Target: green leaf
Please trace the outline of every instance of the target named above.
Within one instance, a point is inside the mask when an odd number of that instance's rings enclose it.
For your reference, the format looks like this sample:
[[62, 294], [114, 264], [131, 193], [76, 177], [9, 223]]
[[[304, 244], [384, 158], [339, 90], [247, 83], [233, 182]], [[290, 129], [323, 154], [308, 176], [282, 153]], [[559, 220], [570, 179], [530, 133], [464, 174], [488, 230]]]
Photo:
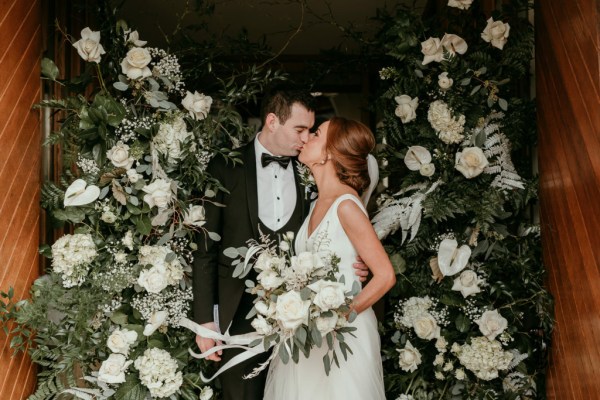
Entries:
[[144, 400], [146, 397], [148, 392], [146, 387], [142, 385], [137, 376], [137, 374], [131, 373], [126, 375], [126, 381], [120, 385], [118, 389], [114, 394], [115, 400]]
[[295, 336], [302, 345], [303, 347], [306, 343], [307, 335], [307, 333], [304, 327], [303, 326], [299, 326], [296, 331]]
[[128, 316], [124, 313], [118, 311], [114, 313], [110, 316], [110, 320], [116, 324], [121, 325], [126, 325], [128, 321]]
[[286, 364], [289, 362], [289, 354], [287, 350], [285, 345], [282, 343], [279, 348], [278, 354], [283, 363]]
[[124, 91], [125, 91], [129, 89], [129, 85], [125, 84], [127, 83], [119, 82], [119, 81], [113, 83], [113, 88], [114, 86], [117, 90]]
[[235, 247], [230, 247], [223, 250], [223, 254], [227, 257], [232, 258], [236, 258], [240, 255]]
[[215, 241], [219, 241], [221, 240], [221, 236], [218, 234], [214, 232], [208, 232], [208, 235], [211, 240]]
[[327, 354], [323, 357], [323, 361], [326, 374], [328, 376], [331, 369], [331, 361], [328, 354]]
[[498, 100], [498, 104], [500, 108], [504, 111], [507, 111], [508, 107], [508, 103], [507, 100], [503, 99], [504, 98], [499, 98]]
[[149, 235], [152, 229], [151, 221], [147, 215], [143, 215], [138, 218], [135, 219], [136, 229], [143, 235]]
[[42, 75], [47, 77], [48, 78], [53, 81], [56, 81], [56, 79], [59, 73], [59, 69], [58, 68], [52, 60], [48, 58], [43, 58], [41, 62], [41, 71]]
[[456, 319], [455, 322], [456, 327], [459, 331], [463, 333], [468, 332], [468, 331], [470, 327], [470, 322], [469, 318], [465, 315], [463, 314], [459, 314]]

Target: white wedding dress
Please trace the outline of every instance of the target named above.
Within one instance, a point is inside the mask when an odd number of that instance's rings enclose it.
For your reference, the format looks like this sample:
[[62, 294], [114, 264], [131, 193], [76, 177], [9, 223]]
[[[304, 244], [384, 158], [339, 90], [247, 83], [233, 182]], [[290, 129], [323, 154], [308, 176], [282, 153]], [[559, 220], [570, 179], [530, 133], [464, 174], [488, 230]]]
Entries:
[[[346, 341], [353, 354], [349, 354], [346, 361], [336, 343], [336, 351], [340, 365], [339, 369], [333, 362], [329, 375], [325, 373], [323, 358], [328, 348], [324, 340], [322, 348], [313, 348], [308, 359], [301, 352], [298, 365], [291, 360], [285, 365], [278, 356], [271, 362], [266, 384], [264, 400], [372, 400], [385, 399], [380, 348], [380, 339], [377, 329], [377, 322], [373, 310], [369, 308], [358, 315], [351, 325], [358, 328], [353, 332], [357, 337], [346, 334]], [[336, 199], [312, 234], [308, 238], [308, 225], [314, 206], [314, 202], [309, 214], [298, 232], [295, 243], [296, 254], [305, 251], [314, 251], [316, 246], [320, 246], [320, 250], [328, 249], [341, 258], [339, 265], [339, 274], [344, 275], [348, 291], [358, 279], [351, 264], [356, 262], [357, 253], [345, 232], [338, 218], [337, 209], [340, 203], [346, 200], [353, 201], [366, 213], [361, 201], [353, 195], [345, 194]], [[320, 241], [325, 237], [329, 242]]]

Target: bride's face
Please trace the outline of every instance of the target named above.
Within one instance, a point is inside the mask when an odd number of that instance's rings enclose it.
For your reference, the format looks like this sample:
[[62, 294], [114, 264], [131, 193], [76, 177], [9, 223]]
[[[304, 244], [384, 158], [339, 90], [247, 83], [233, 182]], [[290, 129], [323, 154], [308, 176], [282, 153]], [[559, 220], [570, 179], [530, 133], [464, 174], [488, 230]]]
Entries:
[[329, 124], [329, 120], [318, 126], [318, 129], [312, 134], [310, 136], [308, 140], [304, 145], [298, 157], [299, 161], [310, 167], [316, 164], [320, 164], [326, 157], [325, 147], [327, 142], [327, 132]]

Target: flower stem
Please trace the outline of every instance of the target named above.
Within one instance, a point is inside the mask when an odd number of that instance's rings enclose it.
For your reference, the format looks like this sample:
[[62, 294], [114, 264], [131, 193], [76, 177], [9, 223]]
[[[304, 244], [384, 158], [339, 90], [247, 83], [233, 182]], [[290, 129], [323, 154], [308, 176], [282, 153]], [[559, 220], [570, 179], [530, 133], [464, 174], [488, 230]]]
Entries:
[[98, 74], [97, 75], [99, 81], [102, 89], [104, 92], [108, 92], [103, 79], [100, 67], [100, 66], [97, 62], [96, 66]]

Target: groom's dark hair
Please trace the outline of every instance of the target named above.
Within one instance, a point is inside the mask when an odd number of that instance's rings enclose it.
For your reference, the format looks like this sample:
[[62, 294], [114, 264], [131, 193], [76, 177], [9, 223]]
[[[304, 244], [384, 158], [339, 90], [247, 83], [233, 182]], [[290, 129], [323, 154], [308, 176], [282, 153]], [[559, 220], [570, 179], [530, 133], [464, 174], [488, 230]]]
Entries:
[[261, 121], [264, 125], [267, 114], [272, 113], [276, 115], [281, 123], [284, 124], [290, 117], [293, 104], [297, 103], [307, 109], [307, 110], [315, 112], [316, 108], [314, 97], [307, 91], [300, 90], [291, 86], [280, 86], [270, 89], [265, 95], [261, 104]]

